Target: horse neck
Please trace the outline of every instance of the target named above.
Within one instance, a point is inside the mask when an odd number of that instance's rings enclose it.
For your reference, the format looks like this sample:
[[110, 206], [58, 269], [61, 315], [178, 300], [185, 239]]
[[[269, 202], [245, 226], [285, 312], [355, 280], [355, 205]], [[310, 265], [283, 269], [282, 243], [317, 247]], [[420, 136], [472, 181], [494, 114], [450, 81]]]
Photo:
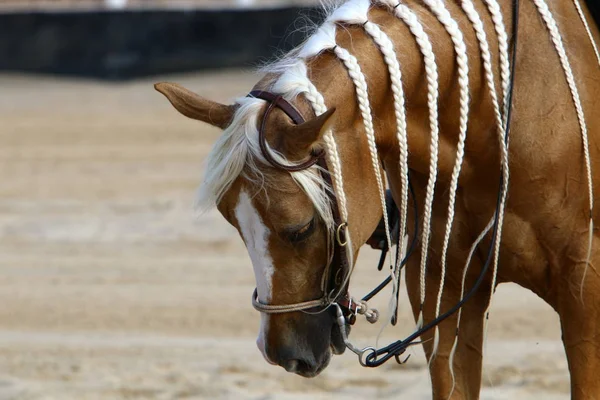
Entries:
[[[421, 50], [407, 25], [387, 10], [382, 8], [372, 8], [368, 19], [382, 28], [393, 42], [402, 71], [402, 83], [405, 94], [411, 169], [424, 175], [428, 174], [430, 154], [430, 132], [427, 84], [425, 78], [425, 67]], [[370, 103], [379, 156], [386, 167], [391, 180], [398, 174], [389, 173], [397, 167], [399, 155], [395, 109], [390, 74], [381, 51], [362, 26], [349, 25], [337, 29], [336, 43], [349, 51], [356, 57], [367, 82]], [[407, 0], [406, 5], [413, 10], [427, 31], [435, 55], [439, 78], [439, 114], [440, 142], [439, 178], [441, 182], [449, 182], [455, 159], [459, 120], [459, 86], [457, 82], [456, 57], [451, 39], [444, 27], [433, 14], [419, 2]], [[468, 177], [473, 171], [489, 170], [493, 164], [494, 171], [498, 170], [498, 144], [494, 122], [494, 114], [482, 70], [482, 64], [475, 34], [469, 21], [455, 3], [448, 2], [447, 7], [458, 23], [468, 44], [470, 75], [469, 84], [471, 103], [477, 105], [470, 112], [470, 131], [477, 132], [477, 137], [470, 149], [479, 157], [465, 164], [464, 174]], [[308, 63], [309, 77], [325, 98], [328, 107], [337, 107], [336, 139], [343, 148], [357, 142], [363, 142], [363, 151], [368, 153], [364, 143], [364, 121], [357, 100], [356, 88], [345, 65], [331, 52], [326, 52]], [[480, 13], [488, 30], [492, 51], [497, 58], [497, 46], [492, 23], [482, 9]], [[500, 91], [500, 78], [496, 67], [496, 86]]]

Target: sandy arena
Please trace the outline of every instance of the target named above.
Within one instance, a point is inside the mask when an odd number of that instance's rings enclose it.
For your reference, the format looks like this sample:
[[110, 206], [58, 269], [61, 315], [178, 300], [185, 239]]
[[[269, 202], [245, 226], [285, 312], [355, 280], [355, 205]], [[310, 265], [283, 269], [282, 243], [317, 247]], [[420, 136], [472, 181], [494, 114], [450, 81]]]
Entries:
[[[265, 363], [254, 343], [260, 319], [249, 302], [255, 284], [249, 259], [238, 234], [215, 211], [198, 217], [193, 211], [194, 195], [201, 177], [204, 159], [219, 131], [178, 115], [151, 85], [160, 78], [121, 84], [4, 75], [0, 77], [0, 317], [0, 400], [171, 399], [431, 399], [429, 379], [421, 348], [414, 348], [411, 360], [404, 367], [390, 363], [376, 370], [363, 369], [351, 352], [336, 358], [320, 377], [308, 381]], [[569, 399], [569, 378], [556, 314], [526, 289], [503, 284], [495, 300], [485, 357], [482, 399]], [[167, 77], [216, 100], [225, 101], [247, 92], [258, 78], [249, 72], [226, 72]], [[356, 295], [366, 292], [384, 277], [375, 270], [376, 253], [363, 251], [351, 288]], [[388, 329], [381, 340], [388, 341], [410, 332], [414, 324], [404, 295], [400, 327]], [[362, 321], [351, 336], [356, 345], [373, 344], [378, 330]], [[376, 306], [387, 304], [387, 298], [381, 298]]]

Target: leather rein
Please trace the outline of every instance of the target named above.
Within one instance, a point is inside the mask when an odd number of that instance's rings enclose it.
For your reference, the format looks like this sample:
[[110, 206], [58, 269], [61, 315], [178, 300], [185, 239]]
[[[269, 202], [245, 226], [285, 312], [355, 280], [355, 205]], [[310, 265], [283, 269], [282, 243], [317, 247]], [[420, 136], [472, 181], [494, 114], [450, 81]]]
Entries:
[[[348, 292], [346, 276], [351, 270], [346, 251], [347, 242], [346, 238], [347, 222], [341, 220], [337, 201], [333, 190], [328, 191], [335, 225], [334, 248], [323, 277], [323, 298], [289, 305], [268, 305], [259, 302], [256, 290], [253, 295], [252, 304], [258, 311], [266, 313], [283, 313], [297, 311], [309, 312], [315, 310], [320, 313], [332, 306], [336, 307], [338, 325], [347, 348], [358, 355], [360, 364], [366, 367], [378, 367], [394, 357], [399, 364], [406, 363], [399, 358], [409, 347], [421, 343], [418, 339], [424, 334], [457, 312], [477, 291], [483, 282], [490, 266], [493, 256], [499, 222], [499, 208], [503, 193], [503, 175], [501, 174], [492, 231], [492, 238], [486, 259], [474, 284], [464, 297], [450, 309], [406, 338], [379, 349], [368, 347], [361, 349], [355, 347], [348, 341], [346, 325], [354, 323], [356, 314], [367, 314], [368, 322], [376, 322], [378, 315], [376, 310], [369, 310], [366, 303], [392, 281], [390, 276], [359, 302], [353, 301]], [[275, 108], [279, 108], [296, 124], [301, 124], [306, 121], [298, 110], [281, 96], [265, 91], [252, 91], [249, 96], [267, 101], [268, 105], [259, 129], [259, 142], [264, 157], [273, 167], [290, 172], [302, 171], [315, 165], [319, 167], [320, 174], [328, 186], [333, 187], [323, 151], [312, 153], [310, 160], [294, 165], [283, 165], [274, 159], [268, 147], [265, 130], [267, 118]], [[519, 0], [513, 0], [513, 43], [510, 84], [508, 91], [506, 122], [504, 137], [505, 144], [508, 144], [511, 123], [519, 18]], [[413, 201], [415, 228], [410, 248], [400, 264], [401, 268], [405, 266], [416, 245], [418, 234], [418, 216], [417, 203], [409, 180], [410, 191]], [[382, 269], [388, 249], [386, 245], [377, 246], [370, 243], [374, 247], [381, 249], [382, 253], [378, 268]], [[393, 316], [392, 323], [396, 323], [397, 309]], [[330, 290], [330, 284], [332, 275], [334, 285]], [[341, 288], [344, 281], [346, 286]], [[400, 231], [397, 236], [400, 240]]]

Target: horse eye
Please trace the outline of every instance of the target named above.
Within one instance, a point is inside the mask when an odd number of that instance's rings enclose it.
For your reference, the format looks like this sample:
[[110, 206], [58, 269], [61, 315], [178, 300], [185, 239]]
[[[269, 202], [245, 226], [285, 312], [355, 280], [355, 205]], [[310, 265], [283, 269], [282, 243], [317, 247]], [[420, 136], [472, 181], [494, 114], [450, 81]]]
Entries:
[[294, 243], [300, 242], [306, 239], [313, 233], [315, 226], [315, 219], [313, 218], [309, 223], [302, 227], [288, 234], [288, 237], [291, 242]]

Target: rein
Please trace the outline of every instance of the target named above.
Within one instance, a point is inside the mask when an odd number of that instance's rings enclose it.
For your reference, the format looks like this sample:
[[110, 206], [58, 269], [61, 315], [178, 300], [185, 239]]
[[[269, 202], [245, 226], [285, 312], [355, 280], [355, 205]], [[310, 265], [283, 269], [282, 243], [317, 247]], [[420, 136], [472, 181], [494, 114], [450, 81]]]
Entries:
[[[346, 238], [347, 222], [341, 220], [338, 204], [333, 190], [328, 192], [336, 229], [331, 236], [334, 244], [333, 253], [324, 272], [322, 289], [323, 297], [315, 300], [286, 305], [271, 305], [260, 303], [255, 289], [252, 299], [253, 307], [260, 312], [272, 314], [300, 311], [307, 312], [323, 312], [333, 305], [336, 309], [336, 320], [347, 348], [358, 355], [360, 364], [366, 367], [378, 367], [394, 357], [399, 364], [405, 363], [399, 357], [411, 346], [421, 343], [419, 337], [434, 328], [461, 309], [464, 304], [477, 292], [483, 282], [493, 258], [500, 218], [499, 211], [504, 192], [503, 188], [504, 178], [501, 173], [493, 224], [492, 238], [485, 262], [473, 286], [462, 299], [446, 312], [420, 328], [406, 338], [379, 349], [368, 347], [361, 349], [354, 347], [349, 341], [347, 335], [347, 325], [353, 325], [357, 314], [365, 314], [369, 322], [373, 323], [377, 321], [378, 311], [369, 309], [366, 302], [386, 287], [392, 280], [391, 275], [359, 302], [353, 301], [348, 292], [347, 276], [351, 270], [346, 252], [347, 242]], [[285, 165], [274, 159], [267, 143], [265, 130], [267, 118], [275, 108], [279, 108], [296, 124], [303, 124], [305, 120], [301, 113], [290, 103], [281, 96], [265, 91], [252, 91], [249, 96], [264, 100], [269, 104], [260, 125], [259, 136], [260, 147], [264, 157], [273, 167], [290, 172], [298, 172], [316, 165], [325, 183], [333, 188], [331, 179], [324, 156], [324, 151], [313, 152], [308, 160], [295, 165]], [[516, 61], [519, 17], [519, 0], [513, 0], [513, 25], [512, 29], [513, 43], [511, 72], [508, 92], [506, 122], [503, 141], [508, 144], [512, 116], [515, 68]], [[414, 235], [409, 249], [400, 264], [402, 269], [415, 249], [418, 235], [418, 218], [417, 204], [412, 186], [409, 179], [409, 186], [414, 205], [415, 221]], [[382, 253], [378, 268], [382, 269], [388, 249], [387, 244], [368, 243], [373, 247], [381, 249]], [[397, 307], [391, 319], [394, 325], [397, 317]], [[399, 243], [403, 232], [398, 232], [397, 243]], [[339, 287], [345, 282], [345, 287]]]
[[[474, 285], [464, 297], [454, 306], [449, 310], [424, 326], [419, 329], [404, 340], [399, 340], [387, 346], [380, 349], [376, 349], [371, 347], [356, 351], [349, 347], [353, 351], [358, 355], [361, 365], [368, 367], [378, 367], [394, 357], [399, 364], [403, 364], [406, 360], [402, 362], [399, 358], [406, 350], [409, 347], [420, 343], [415, 341], [426, 332], [434, 328], [455, 313], [474, 295], [481, 285], [492, 261], [499, 221], [499, 214], [498, 212], [503, 194], [503, 174], [500, 179], [492, 233], [492, 241], [488, 250], [486, 260]], [[513, 0], [513, 46], [510, 83], [508, 94], [506, 123], [504, 135], [504, 142], [508, 144], [511, 123], [513, 105], [514, 81], [518, 39], [519, 9], [519, 0]], [[338, 311], [338, 323], [340, 323], [340, 311]]]

